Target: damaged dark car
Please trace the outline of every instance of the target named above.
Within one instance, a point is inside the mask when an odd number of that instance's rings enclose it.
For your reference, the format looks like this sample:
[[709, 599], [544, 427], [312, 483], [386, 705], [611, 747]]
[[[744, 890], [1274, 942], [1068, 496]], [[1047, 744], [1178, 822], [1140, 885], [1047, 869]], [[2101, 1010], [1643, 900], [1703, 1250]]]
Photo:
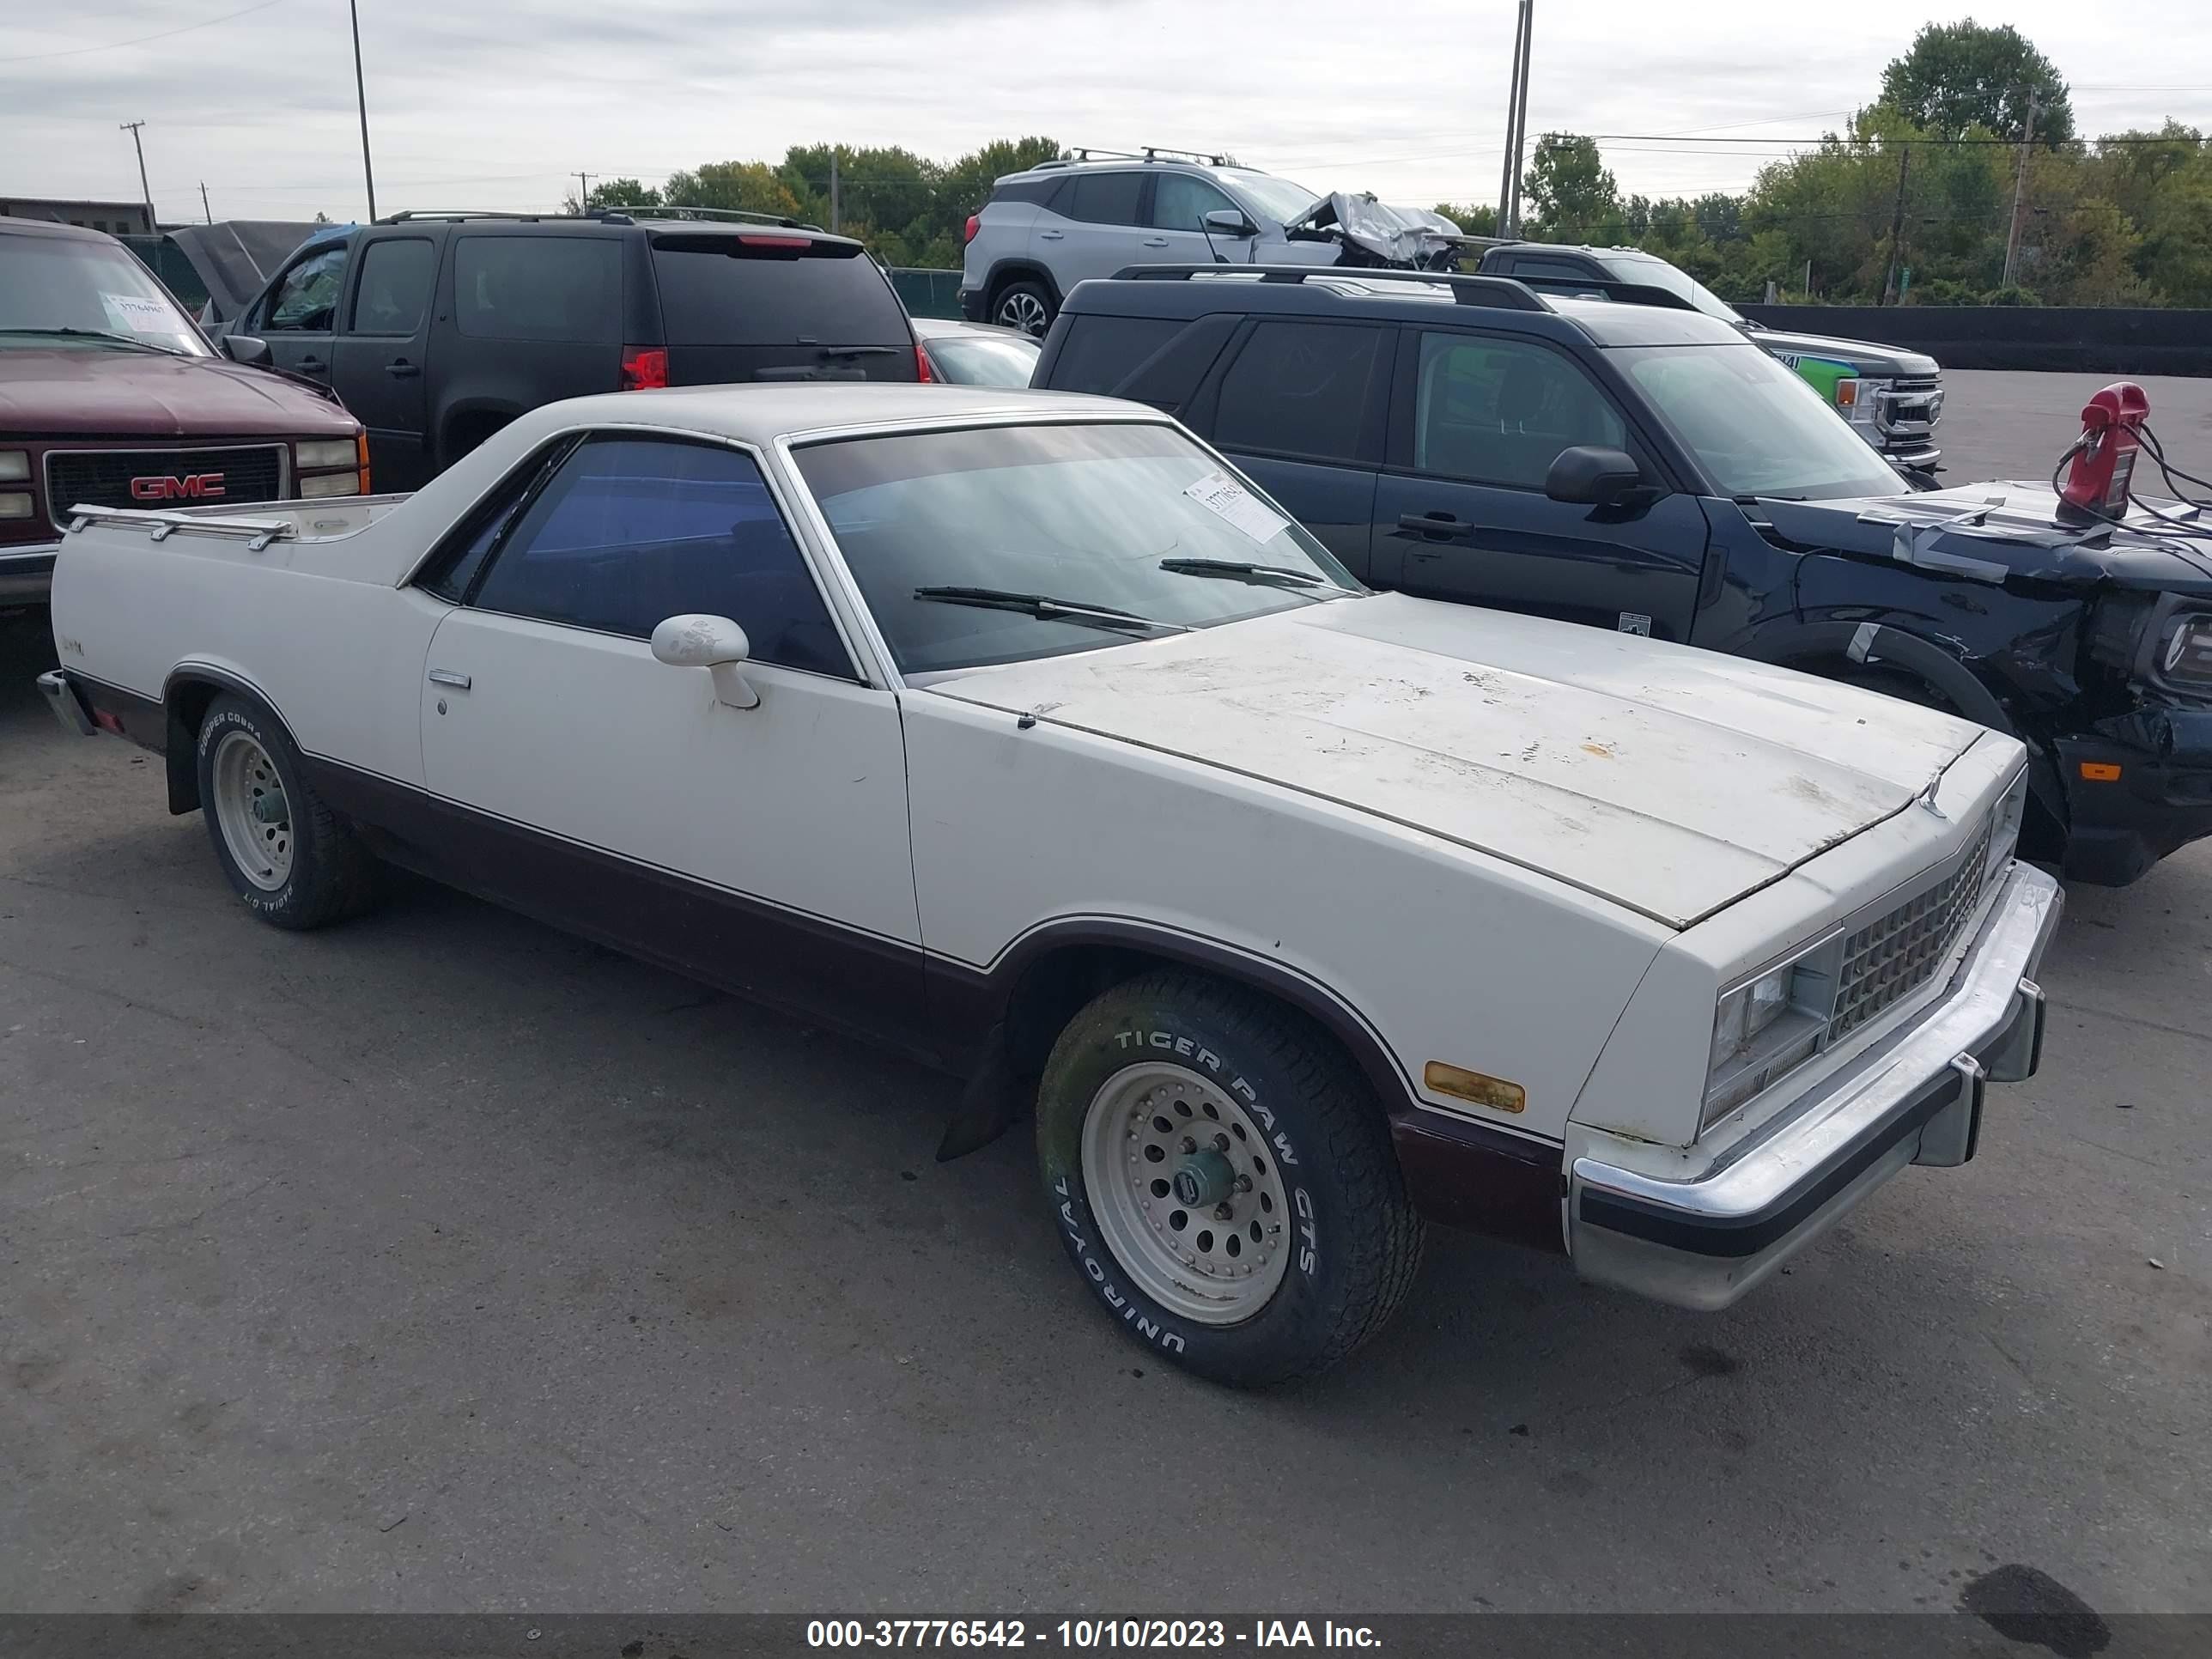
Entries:
[[1645, 634], [1800, 668], [1957, 713], [2023, 738], [2032, 755], [2032, 804], [2023, 850], [2082, 881], [2124, 885], [2212, 827], [2212, 541], [2136, 507], [2118, 522], [2063, 523], [2048, 483], [2003, 483], [1919, 492], [1783, 363], [1725, 323], [1686, 310], [1545, 296], [1510, 278], [1361, 270], [1232, 271], [1162, 266], [1073, 292], [1042, 352], [1034, 385], [1135, 398], [1173, 413], [1225, 453], [1368, 584]]

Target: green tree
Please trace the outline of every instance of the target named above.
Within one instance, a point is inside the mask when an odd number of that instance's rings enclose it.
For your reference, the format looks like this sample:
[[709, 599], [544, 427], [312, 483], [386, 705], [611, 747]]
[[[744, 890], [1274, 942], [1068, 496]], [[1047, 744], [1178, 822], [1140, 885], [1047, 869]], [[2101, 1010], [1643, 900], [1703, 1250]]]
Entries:
[[1597, 143], [1588, 136], [1548, 131], [1540, 137], [1522, 187], [1532, 229], [1540, 230], [1543, 238], [1590, 242], [1619, 240], [1623, 218], [1616, 179], [1604, 165]]
[[802, 214], [802, 203], [772, 169], [762, 161], [706, 163], [694, 171], [680, 171], [671, 175], [661, 190], [661, 200], [667, 205], [746, 211], [798, 217]]
[[1945, 137], [1959, 137], [1976, 127], [2016, 143], [2025, 131], [2028, 91], [2034, 88], [2037, 104], [2036, 139], [2054, 148], [2074, 138], [2074, 122], [2068, 86], [2050, 59], [2011, 26], [1984, 27], [1967, 18], [1955, 23], [1923, 25], [1907, 52], [1887, 65], [1881, 84], [1881, 100], [1917, 126]]
[[1435, 204], [1434, 211], [1460, 225], [1463, 234], [1478, 236], [1495, 236], [1498, 230], [1498, 214], [1495, 206], [1485, 204], [1458, 204], [1441, 202]]
[[618, 177], [605, 179], [591, 188], [588, 199], [581, 202], [573, 191], [563, 198], [562, 212], [578, 214], [588, 209], [625, 206], [659, 206], [662, 195], [658, 188], [644, 185], [636, 179]]

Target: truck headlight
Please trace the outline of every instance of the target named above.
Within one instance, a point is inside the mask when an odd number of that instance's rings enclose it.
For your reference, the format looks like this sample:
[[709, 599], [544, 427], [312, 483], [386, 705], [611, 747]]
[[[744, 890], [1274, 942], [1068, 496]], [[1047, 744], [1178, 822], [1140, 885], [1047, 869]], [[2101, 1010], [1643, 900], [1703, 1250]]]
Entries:
[[295, 446], [296, 466], [301, 471], [325, 470], [351, 469], [356, 465], [356, 447], [354, 439], [299, 441]]
[[1714, 1020], [1706, 1094], [1699, 1126], [1701, 1132], [1814, 1054], [1826, 1030], [1833, 1004], [1842, 939], [1839, 932], [1829, 935], [1729, 987], [1718, 997]]
[[304, 477], [298, 485], [300, 497], [308, 499], [359, 495], [361, 491], [360, 477], [355, 471]]
[[28, 452], [21, 449], [0, 450], [0, 483], [27, 483], [31, 476]]
[[2157, 659], [2161, 677], [2172, 683], [2199, 685], [2212, 685], [2212, 615], [2186, 612], [2171, 620], [2160, 644]]

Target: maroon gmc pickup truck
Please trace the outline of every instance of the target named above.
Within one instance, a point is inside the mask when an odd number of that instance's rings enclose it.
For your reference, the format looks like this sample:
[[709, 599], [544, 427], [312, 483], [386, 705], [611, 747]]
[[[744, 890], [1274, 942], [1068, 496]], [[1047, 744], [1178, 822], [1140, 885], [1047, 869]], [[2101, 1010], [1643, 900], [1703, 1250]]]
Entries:
[[43, 604], [70, 507], [227, 505], [366, 493], [370, 486], [363, 428], [328, 392], [269, 370], [238, 365], [217, 356], [162, 287], [118, 241], [104, 234], [63, 225], [0, 216], [0, 606]]

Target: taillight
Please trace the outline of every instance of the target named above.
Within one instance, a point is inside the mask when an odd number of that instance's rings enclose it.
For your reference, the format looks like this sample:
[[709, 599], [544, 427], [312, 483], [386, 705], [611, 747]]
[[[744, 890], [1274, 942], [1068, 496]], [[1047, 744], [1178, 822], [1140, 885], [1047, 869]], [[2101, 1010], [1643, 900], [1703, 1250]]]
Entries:
[[966, 218], [963, 234], [963, 245], [975, 240], [980, 230], [980, 215], [971, 214]]
[[620, 391], [665, 388], [669, 385], [667, 353], [665, 348], [625, 346], [622, 356]]
[[929, 359], [923, 346], [917, 341], [915, 348], [918, 381], [924, 383], [933, 383], [934, 379]]
[[812, 246], [809, 238], [755, 234], [741, 234], [737, 239], [741, 245], [748, 246], [783, 249], [805, 250]]

